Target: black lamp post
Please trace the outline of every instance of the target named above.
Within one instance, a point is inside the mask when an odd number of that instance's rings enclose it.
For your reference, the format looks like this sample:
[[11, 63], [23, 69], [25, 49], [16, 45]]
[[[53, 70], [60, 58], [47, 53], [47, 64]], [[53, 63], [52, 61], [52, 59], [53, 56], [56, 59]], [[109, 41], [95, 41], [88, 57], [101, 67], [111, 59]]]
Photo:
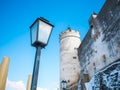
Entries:
[[66, 88], [66, 84], [67, 84], [66, 80], [62, 80], [61, 85], [62, 83], [62, 89], [64, 90], [68, 90]]
[[35, 47], [36, 47], [36, 54], [34, 64], [33, 73], [32, 77], [31, 90], [36, 90], [37, 86], [38, 74], [39, 68], [40, 56], [42, 47], [43, 48], [46, 46], [49, 40], [52, 30], [54, 26], [53, 25], [49, 23], [49, 21], [41, 17], [39, 19], [38, 17], [30, 27], [31, 42], [31, 45]]

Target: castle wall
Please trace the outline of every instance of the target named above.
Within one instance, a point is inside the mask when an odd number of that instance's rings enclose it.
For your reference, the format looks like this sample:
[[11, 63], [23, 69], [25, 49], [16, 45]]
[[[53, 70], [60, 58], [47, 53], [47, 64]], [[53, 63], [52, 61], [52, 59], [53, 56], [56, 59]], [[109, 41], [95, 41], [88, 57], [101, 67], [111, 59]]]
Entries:
[[[85, 88], [85, 83], [90, 82], [90, 83], [94, 83], [93, 88], [90, 90], [106, 90], [118, 88], [120, 89], [120, 87], [118, 87], [120, 82], [120, 77], [117, 78], [117, 77], [114, 79], [118, 79], [114, 82], [114, 87], [115, 88], [111, 88], [111, 84], [112, 86], [113, 84], [107, 83], [109, 84], [104, 84], [105, 77], [110, 78], [112, 74], [114, 78], [114, 75], [120, 76], [120, 68], [119, 64], [115, 64], [117, 63], [115, 62], [120, 63], [120, 0], [106, 0], [106, 2], [101, 10], [97, 16], [94, 12], [94, 14], [92, 14], [89, 20], [90, 27], [88, 32], [86, 36], [82, 42], [79, 48], [79, 59], [81, 71], [80, 74], [80, 79], [79, 83], [80, 83], [82, 89], [80, 90], [84, 90]], [[94, 81], [96, 80], [102, 80], [101, 83]], [[106, 89], [101, 89], [104, 87], [100, 85], [105, 85]], [[107, 80], [111, 82], [112, 79]], [[95, 86], [100, 86], [96, 88]], [[85, 79], [87, 78], [88, 80]], [[102, 78], [104, 79], [99, 79]], [[112, 68], [113, 67], [115, 68]], [[116, 73], [113, 73], [114, 72]], [[85, 76], [86, 75], [88, 76]]]
[[[69, 30], [68, 28], [68, 30], [62, 33], [61, 32], [60, 39], [60, 83], [62, 80], [66, 80], [67, 84], [67, 89], [70, 90], [76, 90], [73, 88], [77, 87], [79, 78], [80, 69], [78, 58], [78, 50], [77, 50], [80, 44], [80, 37], [79, 32], [73, 30]], [[60, 86], [61, 88], [61, 85]]]

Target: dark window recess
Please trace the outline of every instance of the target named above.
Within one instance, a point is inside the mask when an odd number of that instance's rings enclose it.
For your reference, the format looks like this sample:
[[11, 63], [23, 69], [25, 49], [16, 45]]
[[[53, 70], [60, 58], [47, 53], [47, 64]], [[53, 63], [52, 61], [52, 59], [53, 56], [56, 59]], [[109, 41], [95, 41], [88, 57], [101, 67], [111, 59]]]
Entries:
[[71, 80], [68, 80], [68, 84], [70, 81]]
[[95, 66], [95, 63], [93, 63], [93, 66]]
[[90, 25], [90, 28], [93, 28], [93, 25]]
[[74, 56], [73, 59], [74, 59], [78, 58]]
[[72, 69], [75, 70], [75, 68]]
[[77, 48], [74, 48], [74, 50], [77, 50]]
[[103, 57], [104, 61], [106, 58], [106, 56], [104, 54]]

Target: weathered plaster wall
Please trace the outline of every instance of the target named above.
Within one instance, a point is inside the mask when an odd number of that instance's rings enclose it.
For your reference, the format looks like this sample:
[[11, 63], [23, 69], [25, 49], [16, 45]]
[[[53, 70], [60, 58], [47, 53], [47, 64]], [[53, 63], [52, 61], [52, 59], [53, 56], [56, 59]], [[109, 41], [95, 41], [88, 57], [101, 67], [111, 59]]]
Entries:
[[109, 65], [105, 68], [96, 73], [94, 77], [92, 78], [90, 82], [85, 84], [87, 89], [88, 90], [88, 89], [91, 90], [120, 90], [120, 61], [116, 62], [115, 62]]
[[[94, 13], [91, 16], [89, 20], [90, 28], [86, 36], [82, 42], [79, 48], [79, 60], [81, 68], [80, 77], [80, 82], [82, 86], [80, 87], [85, 88], [84, 84], [83, 82], [87, 81], [87, 82], [91, 80], [95, 77], [96, 73], [100, 72], [103, 69], [107, 68], [107, 66], [108, 66], [116, 61], [120, 62], [120, 0], [106, 0], [106, 2], [101, 10], [98, 15]], [[110, 70], [112, 71], [108, 73], [110, 73], [111, 74], [106, 74], [106, 76], [110, 77], [110, 76], [115, 69], [115, 68]], [[119, 76], [120, 69], [119, 64], [116, 68]], [[96, 90], [108, 90], [106, 89], [93, 89]], [[108, 87], [106, 88], [110, 88], [110, 84], [106, 86]], [[107, 69], [106, 69], [105, 73], [106, 72], [111, 68]], [[85, 74], [88, 74], [88, 76], [85, 76]], [[85, 78], [88, 78], [88, 80], [85, 80]], [[88, 77], [89, 75], [89, 79]], [[103, 75], [102, 77], [104, 77]], [[98, 78], [100, 78], [99, 76]], [[82, 90], [84, 90], [83, 88]]]

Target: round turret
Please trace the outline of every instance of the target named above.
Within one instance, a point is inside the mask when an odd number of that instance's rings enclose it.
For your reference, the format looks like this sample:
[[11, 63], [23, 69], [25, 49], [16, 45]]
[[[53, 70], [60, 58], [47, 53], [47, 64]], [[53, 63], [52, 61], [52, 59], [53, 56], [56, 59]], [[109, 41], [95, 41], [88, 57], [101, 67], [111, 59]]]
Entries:
[[80, 35], [78, 31], [71, 30], [69, 27], [66, 31], [61, 33], [60, 38], [60, 81], [65, 80], [66, 80], [67, 84], [67, 88], [69, 88], [73, 85], [78, 83], [80, 71], [78, 56], [78, 52], [77, 48], [78, 48], [81, 42], [80, 41]]

